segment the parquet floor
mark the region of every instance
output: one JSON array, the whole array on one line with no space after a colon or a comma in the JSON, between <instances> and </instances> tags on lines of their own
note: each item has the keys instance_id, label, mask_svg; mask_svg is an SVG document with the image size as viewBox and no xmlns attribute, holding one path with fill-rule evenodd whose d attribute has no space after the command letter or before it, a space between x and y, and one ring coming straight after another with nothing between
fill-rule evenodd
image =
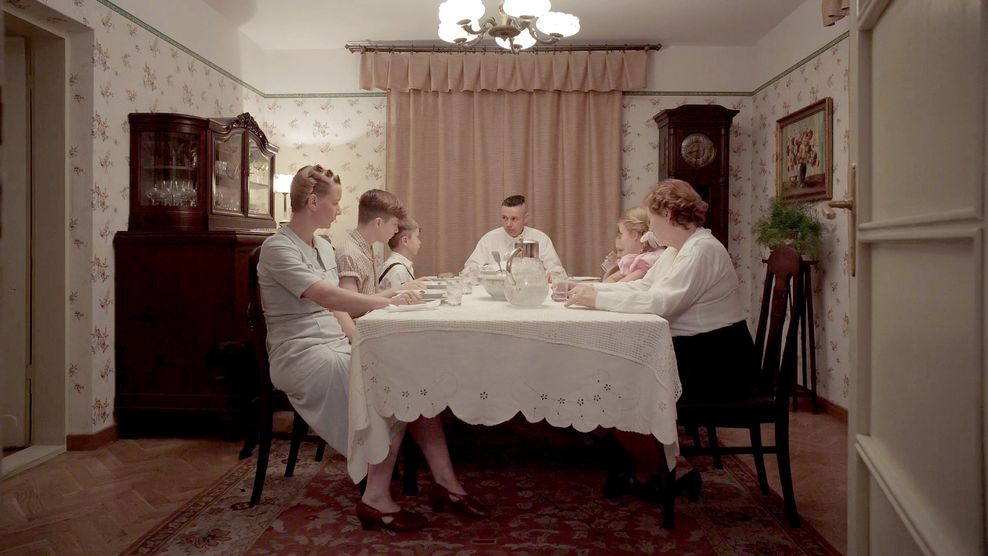
<instances>
[{"instance_id":1,"label":"parquet floor","mask_svg":"<svg viewBox=\"0 0 988 556\"><path fill-rule=\"evenodd\" d=\"M213 482L237 461L239 444L207 439L142 439L117 441L96 451L65 453L42 465L10 478L0 486L0 554L116 554Z\"/></svg>"},{"instance_id":2,"label":"parquet floor","mask_svg":"<svg viewBox=\"0 0 988 556\"><path fill-rule=\"evenodd\" d=\"M117 554L213 482L236 463L239 444L208 439L142 439L118 441L95 451L65 453L42 465L13 477L0 486L0 555L86 554L105 555ZM793 414L791 435L794 454L793 462L795 489L801 515L812 524L839 550L846 551L846 423L832 416L801 411ZM719 431L721 441L727 444L747 440L747 431L734 432ZM772 488L778 491L777 470L773 457L768 457L767 466ZM763 434L768 442L771 437L767 432Z\"/></svg>"}]
</instances>

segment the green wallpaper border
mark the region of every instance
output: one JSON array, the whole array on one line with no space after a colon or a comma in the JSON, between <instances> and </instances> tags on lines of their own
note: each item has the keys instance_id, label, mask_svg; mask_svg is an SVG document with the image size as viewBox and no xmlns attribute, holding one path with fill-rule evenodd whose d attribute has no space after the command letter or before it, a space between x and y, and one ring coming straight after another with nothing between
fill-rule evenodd
<instances>
[{"instance_id":1,"label":"green wallpaper border","mask_svg":"<svg viewBox=\"0 0 988 556\"><path fill-rule=\"evenodd\" d=\"M780 80L825 51L838 44L849 37L849 31L846 31L832 40L822 47L805 57L759 87L750 93L753 96Z\"/></svg>"},{"instance_id":2,"label":"green wallpaper border","mask_svg":"<svg viewBox=\"0 0 988 556\"><path fill-rule=\"evenodd\" d=\"M342 93L338 92L310 93L265 93L257 88L163 33L109 0L95 0L100 4L125 18L175 47L245 88L265 99L310 99L333 98L369 98L386 97L387 93L382 91ZM849 37L849 30L840 35L769 80L751 92L737 91L624 91L622 96L685 96L694 97L717 96L734 96L753 97L766 88L785 77L815 57Z\"/></svg>"}]
</instances>

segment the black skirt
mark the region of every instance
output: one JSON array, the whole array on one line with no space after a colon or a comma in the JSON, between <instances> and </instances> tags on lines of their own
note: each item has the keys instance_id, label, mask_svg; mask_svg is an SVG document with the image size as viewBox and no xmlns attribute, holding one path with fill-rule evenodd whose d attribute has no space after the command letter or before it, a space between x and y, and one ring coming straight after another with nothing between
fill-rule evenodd
<instances>
[{"instance_id":1,"label":"black skirt","mask_svg":"<svg viewBox=\"0 0 988 556\"><path fill-rule=\"evenodd\" d=\"M684 391L679 401L727 401L747 396L756 383L757 371L757 360L753 341L745 321L740 321L729 326L692 336L673 336L673 344L676 356L679 376Z\"/></svg>"}]
</instances>

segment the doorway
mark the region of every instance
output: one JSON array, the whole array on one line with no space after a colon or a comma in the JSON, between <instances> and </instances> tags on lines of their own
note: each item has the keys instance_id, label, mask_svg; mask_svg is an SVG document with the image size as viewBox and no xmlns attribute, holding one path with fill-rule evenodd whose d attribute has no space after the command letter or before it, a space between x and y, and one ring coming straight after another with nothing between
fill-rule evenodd
<instances>
[{"instance_id":1,"label":"doorway","mask_svg":"<svg viewBox=\"0 0 988 556\"><path fill-rule=\"evenodd\" d=\"M0 442L18 450L4 457L0 471L3 477L47 459L64 450L66 430L67 243L65 224L68 220L67 170L65 158L67 119L67 58L66 39L41 25L5 11L4 24L7 82L2 95L3 184L0 188L0 332L0 432Z\"/></svg>"}]
</instances>

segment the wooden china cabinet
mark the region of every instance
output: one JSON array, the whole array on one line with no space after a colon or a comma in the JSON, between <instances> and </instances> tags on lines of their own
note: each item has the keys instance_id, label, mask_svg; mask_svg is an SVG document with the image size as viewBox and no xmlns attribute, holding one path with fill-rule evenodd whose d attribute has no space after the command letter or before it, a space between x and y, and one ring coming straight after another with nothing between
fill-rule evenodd
<instances>
[{"instance_id":1,"label":"wooden china cabinet","mask_svg":"<svg viewBox=\"0 0 988 556\"><path fill-rule=\"evenodd\" d=\"M128 231L118 232L114 237L116 300L116 417L121 437L152 433L195 433L206 431L235 433L233 426L254 379L249 368L232 363L224 354L247 339L247 257L275 230L273 180L277 147L271 145L252 117L247 112L234 118L202 118L177 114L134 114L130 114L130 215Z\"/></svg>"},{"instance_id":2,"label":"wooden china cabinet","mask_svg":"<svg viewBox=\"0 0 988 556\"><path fill-rule=\"evenodd\" d=\"M689 182L709 205L706 225L724 245L728 246L730 158L730 129L732 121L738 111L715 105L688 105L659 112L654 118L659 128L659 175L659 179L675 178Z\"/></svg>"}]
</instances>

